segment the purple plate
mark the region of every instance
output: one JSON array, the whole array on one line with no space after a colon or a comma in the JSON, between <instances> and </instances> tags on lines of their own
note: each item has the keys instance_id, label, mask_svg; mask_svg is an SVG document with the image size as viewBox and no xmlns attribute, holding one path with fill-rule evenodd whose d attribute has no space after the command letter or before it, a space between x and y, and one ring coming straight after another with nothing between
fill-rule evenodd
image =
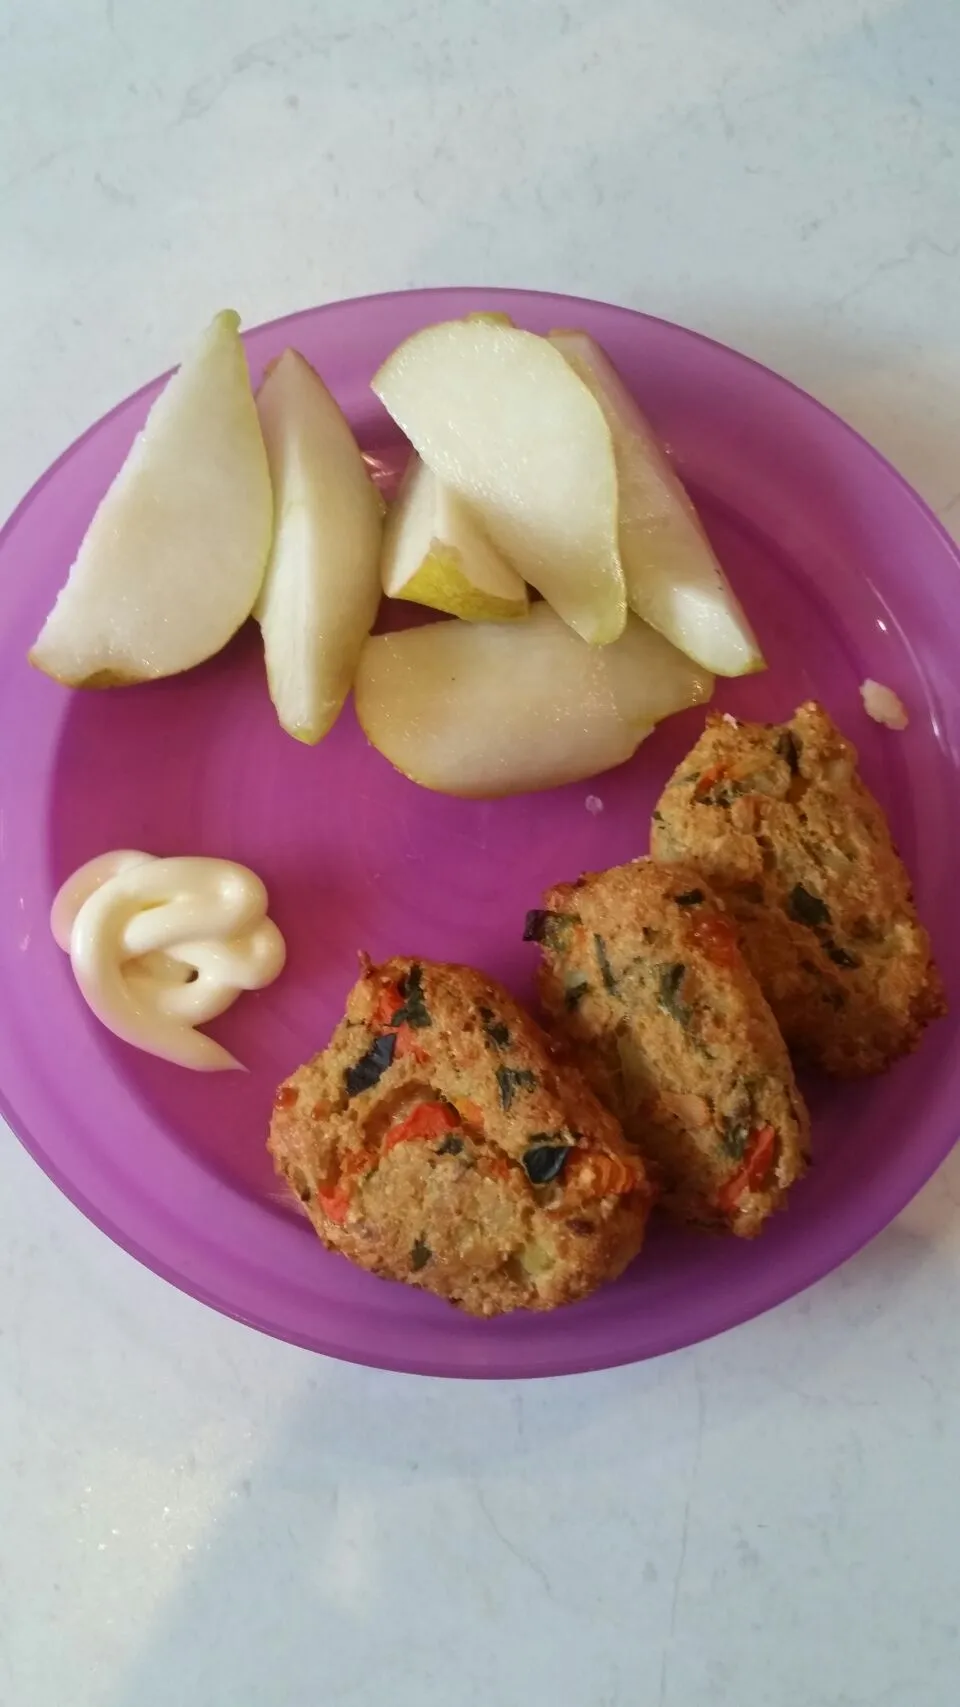
<instances>
[{"instance_id":1,"label":"purple plate","mask_svg":"<svg viewBox=\"0 0 960 1707\"><path fill-rule=\"evenodd\" d=\"M376 957L407 953L477 963L529 999L536 952L519 940L524 914L548 883L645 852L650 809L671 769L701 728L702 713L670 720L618 771L551 793L486 804L442 798L410 785L364 742L349 707L318 749L305 749L279 731L267 694L256 635L248 630L214 662L178 680L106 694L69 693L31 670L24 660L94 510L162 383L158 379L89 430L36 485L0 536L0 984L5 993L0 1048L1 1108L41 1166L91 1219L133 1255L192 1295L267 1332L339 1358L432 1375L524 1377L590 1370L654 1356L720 1332L795 1294L852 1254L899 1212L950 1150L958 1129L960 1062L954 1018L937 1025L918 1055L875 1084L811 1087L816 1166L759 1244L707 1240L656 1227L640 1260L619 1283L572 1309L477 1324L429 1296L367 1276L324 1250L278 1189L263 1145L275 1084L328 1039L363 947ZM436 290L348 301L260 327L246 338L254 377L290 342L323 371L367 449L395 471L404 447L367 385L378 363L414 328L488 306L535 330L578 324L601 340L674 452L722 558L756 625L770 665L767 675L719 687L717 704L750 718L780 719L805 697L818 696L860 747L866 779L888 810L951 989L960 956L952 849L960 838L960 716L954 636L960 611L958 551L916 495L864 441L803 393L734 352L672 325L592 301L511 291ZM47 927L50 901L63 876L104 848L230 856L263 875L289 946L288 969L275 987L243 1000L212 1029L250 1068L250 1075L193 1075L120 1045L89 1016ZM897 736L866 720L857 689L867 675L893 686L911 710L910 730Z\"/></svg>"}]
</instances>

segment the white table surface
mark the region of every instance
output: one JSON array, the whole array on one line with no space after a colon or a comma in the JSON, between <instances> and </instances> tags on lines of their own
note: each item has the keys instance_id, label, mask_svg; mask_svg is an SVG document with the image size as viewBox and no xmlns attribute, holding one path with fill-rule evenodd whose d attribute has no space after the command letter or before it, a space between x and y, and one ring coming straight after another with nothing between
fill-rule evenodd
<instances>
[{"instance_id":1,"label":"white table surface","mask_svg":"<svg viewBox=\"0 0 960 1707\"><path fill-rule=\"evenodd\" d=\"M777 1313L689 1353L595 1378L483 1386L416 1381L340 1366L258 1337L171 1290L94 1232L5 1133L0 1144L0 1703L8 1707L707 1707L955 1707L960 1695L960 1162L951 1162L893 1227L846 1268ZM955 0L347 0L0 0L0 511L5 513L75 433L177 355L214 308L233 302L249 324L325 299L416 284L511 283L578 292L642 307L708 331L771 363L839 410L892 458L948 522L960 523L960 9Z\"/></svg>"}]
</instances>

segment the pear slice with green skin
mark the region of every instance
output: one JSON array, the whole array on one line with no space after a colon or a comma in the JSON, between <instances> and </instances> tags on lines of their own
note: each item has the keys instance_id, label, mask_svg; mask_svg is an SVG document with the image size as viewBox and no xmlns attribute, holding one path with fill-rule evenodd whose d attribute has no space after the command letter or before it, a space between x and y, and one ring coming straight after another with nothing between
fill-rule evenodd
<instances>
[{"instance_id":1,"label":"pear slice with green skin","mask_svg":"<svg viewBox=\"0 0 960 1707\"><path fill-rule=\"evenodd\" d=\"M627 595L619 556L617 474L611 434L600 406L557 349L544 338L483 316L431 326L411 336L391 355L373 378L373 389L432 472L466 502L494 546L526 581L535 586L573 629L591 644L610 644L624 631Z\"/></svg>"},{"instance_id":2,"label":"pear slice with green skin","mask_svg":"<svg viewBox=\"0 0 960 1707\"><path fill-rule=\"evenodd\" d=\"M496 552L460 497L443 484L414 453L387 519L381 567L383 590L389 597L418 603L469 621L501 621L526 617L529 601L525 583Z\"/></svg>"},{"instance_id":3,"label":"pear slice with green skin","mask_svg":"<svg viewBox=\"0 0 960 1707\"><path fill-rule=\"evenodd\" d=\"M766 666L748 619L721 569L691 501L655 433L605 353L587 333L556 330L549 338L595 397L611 430L617 464L620 500L619 545L630 607L694 660L721 676L738 676L762 670Z\"/></svg>"},{"instance_id":4,"label":"pear slice with green skin","mask_svg":"<svg viewBox=\"0 0 960 1707\"><path fill-rule=\"evenodd\" d=\"M256 397L275 493L276 523L270 556L255 615L261 627L270 694L284 730L305 743L314 744L333 726L351 686L361 648L375 619L380 599L380 557L383 505L347 421L317 373L297 352L288 349L270 368Z\"/></svg>"},{"instance_id":5,"label":"pear slice with green skin","mask_svg":"<svg viewBox=\"0 0 960 1707\"><path fill-rule=\"evenodd\" d=\"M168 382L154 404L121 469L97 509L66 582L29 655L30 662L62 684L81 687L119 686L184 672L222 649L250 614L264 575L272 529L272 497L267 461L235 312L218 313L197 347Z\"/></svg>"},{"instance_id":6,"label":"pear slice with green skin","mask_svg":"<svg viewBox=\"0 0 960 1707\"><path fill-rule=\"evenodd\" d=\"M632 614L619 641L602 648L587 646L546 603L536 602L525 623L471 624L451 620L370 638L363 648L354 688L356 714L368 739L403 775L429 789L462 797L489 798L540 790L590 777L627 760L660 719L711 698L713 679Z\"/></svg>"}]
</instances>

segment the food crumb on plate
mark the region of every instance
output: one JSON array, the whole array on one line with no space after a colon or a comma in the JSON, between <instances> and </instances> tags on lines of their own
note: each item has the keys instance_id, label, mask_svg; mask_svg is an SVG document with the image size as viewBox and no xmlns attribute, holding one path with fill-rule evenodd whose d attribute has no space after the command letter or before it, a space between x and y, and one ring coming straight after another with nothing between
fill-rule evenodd
<instances>
[{"instance_id":1,"label":"food crumb on plate","mask_svg":"<svg viewBox=\"0 0 960 1707\"><path fill-rule=\"evenodd\" d=\"M601 798L595 795L591 794L585 798L585 806L587 811L592 815L596 816L603 812L604 808L604 804Z\"/></svg>"},{"instance_id":2,"label":"food crumb on plate","mask_svg":"<svg viewBox=\"0 0 960 1707\"><path fill-rule=\"evenodd\" d=\"M892 689L871 679L867 679L861 685L860 692L866 712L873 720L894 730L901 731L908 726L909 716L902 702Z\"/></svg>"}]
</instances>

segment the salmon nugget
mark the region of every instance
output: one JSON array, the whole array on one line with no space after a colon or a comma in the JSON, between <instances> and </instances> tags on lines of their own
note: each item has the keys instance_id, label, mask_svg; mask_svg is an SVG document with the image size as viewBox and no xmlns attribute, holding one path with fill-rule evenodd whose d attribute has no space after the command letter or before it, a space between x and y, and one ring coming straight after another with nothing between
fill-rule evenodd
<instances>
[{"instance_id":1,"label":"salmon nugget","mask_svg":"<svg viewBox=\"0 0 960 1707\"><path fill-rule=\"evenodd\" d=\"M826 1072L849 1077L878 1073L916 1047L927 1023L945 1013L944 992L927 936L914 911L910 880L894 848L884 814L857 774L857 752L819 705L810 702L783 725L739 724L727 716L710 715L704 734L668 784L654 814L650 849L657 860L694 864L713 884L738 922L744 952L792 1048Z\"/></svg>"},{"instance_id":2,"label":"salmon nugget","mask_svg":"<svg viewBox=\"0 0 960 1707\"><path fill-rule=\"evenodd\" d=\"M734 926L701 877L683 868L661 868L646 858L551 889L542 909L528 916L526 937L541 944L540 991L553 1027L648 1164L665 1208L681 1220L753 1237L807 1165L808 1119L777 1024L739 950Z\"/></svg>"},{"instance_id":3,"label":"salmon nugget","mask_svg":"<svg viewBox=\"0 0 960 1707\"><path fill-rule=\"evenodd\" d=\"M433 1292L477 1316L493 1316L516 1308L549 1309L581 1298L620 1274L640 1249L652 1193L641 1164L625 1143L620 1127L575 1069L559 1065L541 1028L497 983L466 967L398 958L376 967L362 958L363 971L328 1047L279 1087L268 1142L276 1166L296 1192L322 1241L365 1269Z\"/></svg>"}]
</instances>

